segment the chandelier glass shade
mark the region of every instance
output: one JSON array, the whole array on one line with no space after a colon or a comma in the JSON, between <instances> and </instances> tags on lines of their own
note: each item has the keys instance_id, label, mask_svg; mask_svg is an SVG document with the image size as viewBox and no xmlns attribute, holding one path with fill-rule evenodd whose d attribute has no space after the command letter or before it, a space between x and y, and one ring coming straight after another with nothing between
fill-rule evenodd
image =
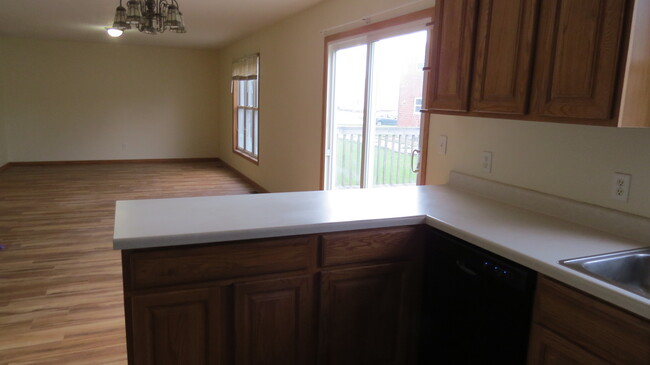
<instances>
[{"instance_id":1,"label":"chandelier glass shade","mask_svg":"<svg viewBox=\"0 0 650 365\"><path fill-rule=\"evenodd\" d=\"M122 4L121 0L116 10L114 21L112 27L107 30L111 36L119 36L123 31L134 28L146 34L155 34L167 31L178 33L186 33L186 30L177 0L128 0L126 9Z\"/></svg>"}]
</instances>

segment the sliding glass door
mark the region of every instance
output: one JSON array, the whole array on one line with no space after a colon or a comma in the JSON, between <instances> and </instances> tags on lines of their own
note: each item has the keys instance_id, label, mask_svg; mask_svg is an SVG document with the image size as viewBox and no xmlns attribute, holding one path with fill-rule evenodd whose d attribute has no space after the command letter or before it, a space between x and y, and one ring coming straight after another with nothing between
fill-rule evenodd
<instances>
[{"instance_id":1,"label":"sliding glass door","mask_svg":"<svg viewBox=\"0 0 650 365\"><path fill-rule=\"evenodd\" d=\"M416 184L418 159L415 155L420 149L421 114L423 85L423 71L428 33L423 22L404 27L334 42L329 45L327 126L326 131L324 185L326 189L338 189L412 185Z\"/></svg>"}]
</instances>

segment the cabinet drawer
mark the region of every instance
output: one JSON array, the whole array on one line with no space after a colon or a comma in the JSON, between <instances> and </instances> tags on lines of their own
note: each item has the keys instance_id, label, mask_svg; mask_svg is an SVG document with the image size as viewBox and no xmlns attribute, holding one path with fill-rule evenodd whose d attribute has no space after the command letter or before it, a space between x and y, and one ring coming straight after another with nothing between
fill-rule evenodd
<instances>
[{"instance_id":1,"label":"cabinet drawer","mask_svg":"<svg viewBox=\"0 0 650 365\"><path fill-rule=\"evenodd\" d=\"M125 278L131 278L125 284L125 289L130 290L226 279L248 276L300 270L305 269L309 266L309 244L316 244L316 236L300 236L302 237L237 242L225 244L203 245L195 247L186 247L166 249L123 251L123 259L125 274Z\"/></svg>"},{"instance_id":2,"label":"cabinet drawer","mask_svg":"<svg viewBox=\"0 0 650 365\"><path fill-rule=\"evenodd\" d=\"M396 227L398 228L379 229L326 234L321 236L321 266L328 266L395 259L410 257L414 252L414 247L419 241L420 230L416 227Z\"/></svg>"},{"instance_id":3,"label":"cabinet drawer","mask_svg":"<svg viewBox=\"0 0 650 365\"><path fill-rule=\"evenodd\" d=\"M650 322L619 309L600 300L551 280L543 277L538 281L538 291L536 299L536 322L551 329L566 338L604 358L627 364L648 364L650 360Z\"/></svg>"}]
</instances>

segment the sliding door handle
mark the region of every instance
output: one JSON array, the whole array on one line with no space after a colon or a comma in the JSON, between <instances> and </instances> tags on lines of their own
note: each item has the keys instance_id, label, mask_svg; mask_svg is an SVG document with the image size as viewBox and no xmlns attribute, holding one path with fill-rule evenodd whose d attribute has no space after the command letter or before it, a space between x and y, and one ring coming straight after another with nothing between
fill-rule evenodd
<instances>
[{"instance_id":1,"label":"sliding door handle","mask_svg":"<svg viewBox=\"0 0 650 365\"><path fill-rule=\"evenodd\" d=\"M411 169L413 173L419 173L420 171L420 164L418 160L416 167L414 167L415 155L418 154L418 155L422 152L418 149L413 149L411 155Z\"/></svg>"}]
</instances>

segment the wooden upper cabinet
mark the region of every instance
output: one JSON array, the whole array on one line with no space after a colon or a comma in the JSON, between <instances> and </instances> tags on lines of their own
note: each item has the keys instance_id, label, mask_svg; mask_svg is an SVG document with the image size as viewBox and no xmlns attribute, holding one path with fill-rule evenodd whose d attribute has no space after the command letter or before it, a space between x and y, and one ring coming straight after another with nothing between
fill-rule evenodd
<instances>
[{"instance_id":1,"label":"wooden upper cabinet","mask_svg":"<svg viewBox=\"0 0 650 365\"><path fill-rule=\"evenodd\" d=\"M485 0L480 2L476 40L476 51L472 83L471 110L479 112L513 114L525 114L527 109L532 61L535 39L535 32L538 0Z\"/></svg>"},{"instance_id":2,"label":"wooden upper cabinet","mask_svg":"<svg viewBox=\"0 0 650 365\"><path fill-rule=\"evenodd\" d=\"M438 0L434 14L427 72L427 111L434 113L608 126L635 127L650 127L650 103L647 103L650 74L650 47L647 18L650 14L649 1L619 0Z\"/></svg>"},{"instance_id":3,"label":"wooden upper cabinet","mask_svg":"<svg viewBox=\"0 0 650 365\"><path fill-rule=\"evenodd\" d=\"M650 1L644 1L638 0L634 2L633 18L631 21L630 42L625 75L624 88L618 122L620 127L650 127L650 104L648 100L650 93L650 21Z\"/></svg>"},{"instance_id":4,"label":"wooden upper cabinet","mask_svg":"<svg viewBox=\"0 0 650 365\"><path fill-rule=\"evenodd\" d=\"M469 102L470 76L473 48L477 0L438 0L435 8L429 61L430 65L429 90L428 94L429 102L427 106L428 110L437 111L467 111Z\"/></svg>"},{"instance_id":5,"label":"wooden upper cabinet","mask_svg":"<svg viewBox=\"0 0 650 365\"><path fill-rule=\"evenodd\" d=\"M545 0L541 2L537 51L531 110L531 114L536 116L609 121L614 117L619 93L618 80L622 57L621 50L625 32L626 0Z\"/></svg>"}]
</instances>

